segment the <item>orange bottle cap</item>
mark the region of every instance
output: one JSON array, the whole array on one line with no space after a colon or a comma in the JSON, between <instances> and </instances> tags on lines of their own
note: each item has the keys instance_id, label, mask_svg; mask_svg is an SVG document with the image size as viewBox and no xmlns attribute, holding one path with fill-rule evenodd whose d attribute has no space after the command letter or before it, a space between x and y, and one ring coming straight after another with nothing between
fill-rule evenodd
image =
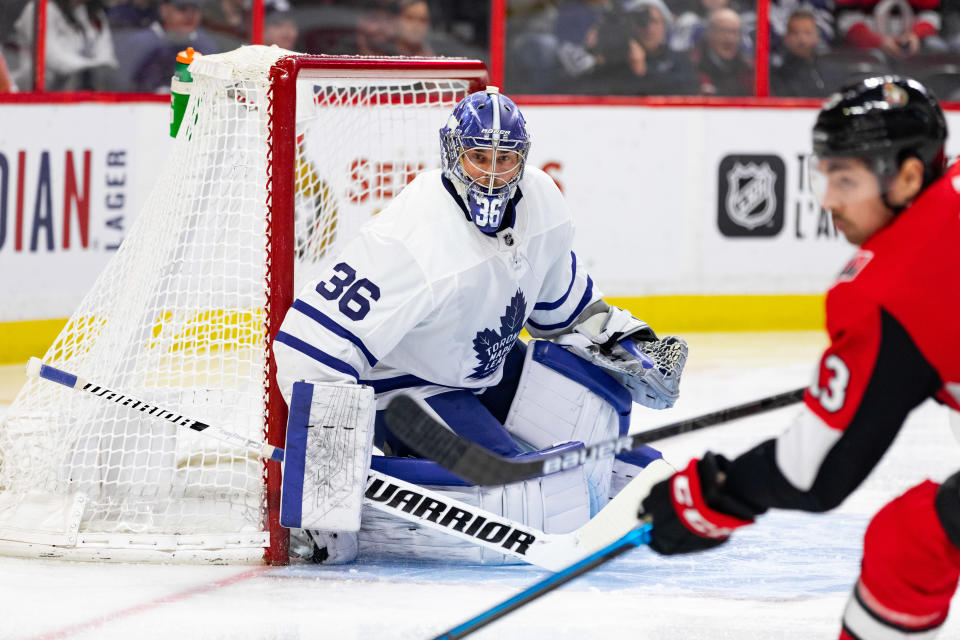
<instances>
[{"instance_id":1,"label":"orange bottle cap","mask_svg":"<svg viewBox=\"0 0 960 640\"><path fill-rule=\"evenodd\" d=\"M179 52L176 59L178 63L189 64L193 61L194 57L201 56L203 55L199 52L195 51L193 47L188 47L188 48Z\"/></svg>"}]
</instances>

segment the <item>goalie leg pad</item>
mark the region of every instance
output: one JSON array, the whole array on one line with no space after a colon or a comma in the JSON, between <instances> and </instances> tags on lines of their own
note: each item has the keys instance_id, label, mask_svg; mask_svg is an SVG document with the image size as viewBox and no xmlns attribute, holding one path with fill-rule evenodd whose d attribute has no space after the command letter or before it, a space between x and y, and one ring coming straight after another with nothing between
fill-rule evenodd
<instances>
[{"instance_id":1,"label":"goalie leg pad","mask_svg":"<svg viewBox=\"0 0 960 640\"><path fill-rule=\"evenodd\" d=\"M347 384L316 384L297 382L293 386L287 427L280 518L281 525L286 527L335 531L359 531L364 488L372 450L375 407L372 387Z\"/></svg>"},{"instance_id":2,"label":"goalie leg pad","mask_svg":"<svg viewBox=\"0 0 960 640\"><path fill-rule=\"evenodd\" d=\"M637 449L619 454L615 458L612 470L609 498L613 499L617 494L655 460L662 460L662 454L652 447L645 445Z\"/></svg>"},{"instance_id":3,"label":"goalie leg pad","mask_svg":"<svg viewBox=\"0 0 960 640\"><path fill-rule=\"evenodd\" d=\"M626 391L606 374L577 356L548 341L533 341L528 346L522 374L504 426L512 435L537 449L543 449L562 442L580 441L587 444L615 437L626 429L632 404ZM613 457L585 464L591 496L591 512L595 514L605 505L609 495Z\"/></svg>"}]
</instances>

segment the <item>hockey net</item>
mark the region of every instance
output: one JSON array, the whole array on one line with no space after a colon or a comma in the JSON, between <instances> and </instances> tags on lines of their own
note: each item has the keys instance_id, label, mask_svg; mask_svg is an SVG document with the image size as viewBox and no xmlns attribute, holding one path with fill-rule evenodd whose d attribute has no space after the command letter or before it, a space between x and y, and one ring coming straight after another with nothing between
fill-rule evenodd
<instances>
[{"instance_id":1,"label":"hockey net","mask_svg":"<svg viewBox=\"0 0 960 640\"><path fill-rule=\"evenodd\" d=\"M269 342L300 284L310 278L316 267L420 171L439 165L438 131L459 99L481 86L487 75L481 62L461 60L300 56L272 47L244 47L231 53L202 57L192 65L193 93L180 131L157 184L122 245L44 356L44 361L106 387L254 439L282 446L286 409L273 384ZM89 559L285 563L288 537L278 523L279 469L239 450L134 410L42 380L28 381L0 422L0 554Z\"/></svg>"}]
</instances>

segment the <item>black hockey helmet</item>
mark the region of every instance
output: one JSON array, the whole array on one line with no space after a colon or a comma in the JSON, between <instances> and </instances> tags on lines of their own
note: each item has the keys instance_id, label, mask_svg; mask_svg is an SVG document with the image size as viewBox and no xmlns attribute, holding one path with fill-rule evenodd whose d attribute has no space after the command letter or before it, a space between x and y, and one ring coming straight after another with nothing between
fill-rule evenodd
<instances>
[{"instance_id":1,"label":"black hockey helmet","mask_svg":"<svg viewBox=\"0 0 960 640\"><path fill-rule=\"evenodd\" d=\"M821 158L843 156L856 157L865 161L881 179L894 176L907 157L917 157L924 164L924 188L942 175L946 166L944 147L947 131L944 115L932 93L918 81L895 75L887 75L868 78L845 87L826 101L819 114L813 130L813 152Z\"/></svg>"}]
</instances>

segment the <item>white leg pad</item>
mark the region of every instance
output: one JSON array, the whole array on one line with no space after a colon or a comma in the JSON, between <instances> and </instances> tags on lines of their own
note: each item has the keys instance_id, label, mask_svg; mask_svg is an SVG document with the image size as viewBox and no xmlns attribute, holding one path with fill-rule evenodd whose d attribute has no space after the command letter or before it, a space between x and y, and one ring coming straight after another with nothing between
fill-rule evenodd
<instances>
[{"instance_id":1,"label":"white leg pad","mask_svg":"<svg viewBox=\"0 0 960 640\"><path fill-rule=\"evenodd\" d=\"M669 469L672 474L676 470L668 463L662 459L656 459L642 466L619 459L614 459L609 496L611 500L618 495L625 487L652 465L664 466Z\"/></svg>"},{"instance_id":2,"label":"white leg pad","mask_svg":"<svg viewBox=\"0 0 960 640\"><path fill-rule=\"evenodd\" d=\"M579 382L533 359L532 343L528 347L521 377L504 426L513 436L539 450L566 442L577 441L588 444L617 437L619 430L619 414L610 404ZM595 514L605 505L609 494L613 457L585 464L591 497L591 513Z\"/></svg>"}]
</instances>

